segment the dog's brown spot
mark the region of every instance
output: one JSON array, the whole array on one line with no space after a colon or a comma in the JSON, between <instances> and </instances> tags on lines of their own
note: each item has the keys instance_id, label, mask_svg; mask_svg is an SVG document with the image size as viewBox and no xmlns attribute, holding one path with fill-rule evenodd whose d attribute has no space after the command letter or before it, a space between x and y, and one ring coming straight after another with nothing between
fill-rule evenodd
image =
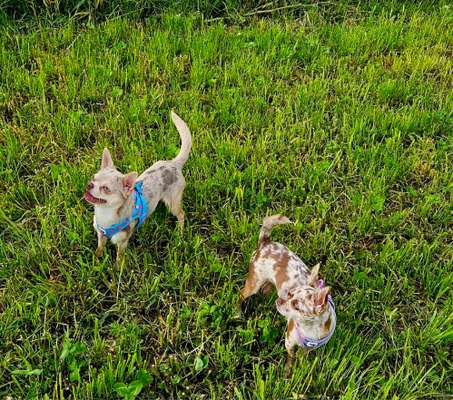
<instances>
[{"instance_id":1,"label":"dog's brown spot","mask_svg":"<svg viewBox=\"0 0 453 400\"><path fill-rule=\"evenodd\" d=\"M290 258L288 251L285 249L283 249L273 243L268 244L260 247L260 251L262 254L262 258L270 259L275 262L273 268L274 270L277 290L280 289L284 282L286 282L289 278L287 271L288 265Z\"/></svg>"},{"instance_id":2,"label":"dog's brown spot","mask_svg":"<svg viewBox=\"0 0 453 400\"><path fill-rule=\"evenodd\" d=\"M322 325L322 328L323 336L327 336L327 335L330 331L332 323L332 315L329 315L329 317L327 321Z\"/></svg>"},{"instance_id":3,"label":"dog's brown spot","mask_svg":"<svg viewBox=\"0 0 453 400\"><path fill-rule=\"evenodd\" d=\"M295 328L295 324L294 320L291 319L288 321L286 333L286 338L289 339L289 337L292 332Z\"/></svg>"},{"instance_id":4,"label":"dog's brown spot","mask_svg":"<svg viewBox=\"0 0 453 400\"><path fill-rule=\"evenodd\" d=\"M289 279L288 272L288 264L290 259L287 251L283 251L278 253L270 253L269 258L273 259L275 263L273 268L275 273L275 277L277 289L281 288L284 282L285 282Z\"/></svg>"},{"instance_id":5,"label":"dog's brown spot","mask_svg":"<svg viewBox=\"0 0 453 400\"><path fill-rule=\"evenodd\" d=\"M252 255L251 262L251 263L255 263L257 259L258 260L261 256L261 249L259 249Z\"/></svg>"},{"instance_id":6,"label":"dog's brown spot","mask_svg":"<svg viewBox=\"0 0 453 400\"><path fill-rule=\"evenodd\" d=\"M255 268L255 260L259 258L259 251L255 253L250 262L246 281L244 287L240 292L241 296L241 300L244 300L252 295L257 291L256 286L257 280Z\"/></svg>"}]
</instances>

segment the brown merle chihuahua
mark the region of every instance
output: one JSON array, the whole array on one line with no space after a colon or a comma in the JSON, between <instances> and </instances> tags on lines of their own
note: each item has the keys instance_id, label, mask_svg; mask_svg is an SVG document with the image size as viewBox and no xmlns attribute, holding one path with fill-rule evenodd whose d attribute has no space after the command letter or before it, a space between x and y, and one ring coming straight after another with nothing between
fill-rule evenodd
<instances>
[{"instance_id":1,"label":"brown merle chihuahua","mask_svg":"<svg viewBox=\"0 0 453 400\"><path fill-rule=\"evenodd\" d=\"M317 348L327 343L335 330L336 320L335 308L329 292L330 288L324 286L324 282L318 278L319 263L310 271L300 258L283 245L270 240L270 233L273 225L291 223L287 217L280 215L274 215L264 219L258 242L258 247L251 260L245 285L241 292L241 301L255 294L261 289L264 293L268 293L275 285L279 297L276 302L277 310L288 319L285 344L288 354L286 366L286 373L290 371L297 346L310 350Z\"/></svg>"},{"instance_id":2,"label":"brown merle chihuahua","mask_svg":"<svg viewBox=\"0 0 453 400\"><path fill-rule=\"evenodd\" d=\"M174 159L158 161L140 175L135 172L123 174L116 169L109 151L105 148L102 157L101 168L94 176L87 186L84 197L86 201L94 205L94 217L93 224L98 236L97 258L101 256L108 238L117 246L117 262L122 260L129 240L135 228L143 223L147 216L154 211L159 201L163 201L177 218L182 232L184 224L184 214L181 203L185 184L182 169L189 155L192 143L190 131L187 125L179 116L172 112L171 117L180 135L182 144L180 152Z\"/></svg>"}]
</instances>

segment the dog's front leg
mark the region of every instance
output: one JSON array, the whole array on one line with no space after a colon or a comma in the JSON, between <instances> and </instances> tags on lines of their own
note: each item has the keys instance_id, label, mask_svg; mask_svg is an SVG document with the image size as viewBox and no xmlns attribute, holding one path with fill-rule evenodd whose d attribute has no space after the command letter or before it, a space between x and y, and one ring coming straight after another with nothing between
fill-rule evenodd
<instances>
[{"instance_id":1,"label":"dog's front leg","mask_svg":"<svg viewBox=\"0 0 453 400\"><path fill-rule=\"evenodd\" d=\"M101 257L104 251L108 238L101 233L99 232L97 232L98 243L97 248L95 254L96 257L99 258Z\"/></svg>"},{"instance_id":2,"label":"dog's front leg","mask_svg":"<svg viewBox=\"0 0 453 400\"><path fill-rule=\"evenodd\" d=\"M96 217L94 214L93 219L93 226L97 234L98 242L97 248L95 254L96 257L99 258L102 256L105 246L107 242L108 238L105 236L99 231L98 230L96 221Z\"/></svg>"},{"instance_id":3,"label":"dog's front leg","mask_svg":"<svg viewBox=\"0 0 453 400\"><path fill-rule=\"evenodd\" d=\"M129 239L132 235L133 232L136 225L136 221L134 221L123 231L118 233L112 237L112 242L116 245L117 249L117 254L116 261L118 266L121 267L122 263L124 262L124 258Z\"/></svg>"},{"instance_id":4,"label":"dog's front leg","mask_svg":"<svg viewBox=\"0 0 453 400\"><path fill-rule=\"evenodd\" d=\"M112 241L116 246L117 251L116 253L116 257L117 267L121 267L124 260L125 254L130 236L127 231L123 231L113 236Z\"/></svg>"},{"instance_id":5,"label":"dog's front leg","mask_svg":"<svg viewBox=\"0 0 453 400\"><path fill-rule=\"evenodd\" d=\"M288 324L285 341L285 347L287 351L287 358L285 366L285 377L289 377L290 373L291 373L295 355L297 348L297 343L292 336L292 333L291 326Z\"/></svg>"},{"instance_id":6,"label":"dog's front leg","mask_svg":"<svg viewBox=\"0 0 453 400\"><path fill-rule=\"evenodd\" d=\"M290 373L291 373L294 360L295 352L296 347L294 347L290 350L286 350L288 351L287 358L285 365L285 376L288 377L289 377Z\"/></svg>"},{"instance_id":7,"label":"dog's front leg","mask_svg":"<svg viewBox=\"0 0 453 400\"><path fill-rule=\"evenodd\" d=\"M117 254L116 261L119 267L124 261L124 259L126 250L128 243L129 238L126 239L121 241L117 243Z\"/></svg>"}]
</instances>

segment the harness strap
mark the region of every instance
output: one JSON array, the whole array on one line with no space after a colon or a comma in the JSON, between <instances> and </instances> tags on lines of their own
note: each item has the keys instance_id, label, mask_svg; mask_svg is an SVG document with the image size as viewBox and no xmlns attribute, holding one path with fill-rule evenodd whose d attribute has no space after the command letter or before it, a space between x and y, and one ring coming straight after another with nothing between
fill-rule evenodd
<instances>
[{"instance_id":1,"label":"harness strap","mask_svg":"<svg viewBox=\"0 0 453 400\"><path fill-rule=\"evenodd\" d=\"M137 227L140 227L146 219L148 215L148 204L145 199L143 195L142 189L143 181L140 181L135 184L133 194L132 192L133 200L133 207L131 216L126 218L115 224L113 224L107 227L103 227L97 224L98 231L102 233L102 235L107 237L110 239L116 234L120 232L125 230L133 221L138 220Z\"/></svg>"},{"instance_id":2,"label":"harness strap","mask_svg":"<svg viewBox=\"0 0 453 400\"><path fill-rule=\"evenodd\" d=\"M334 317L333 325L330 330L327 336L323 338L319 339L315 339L307 337L302 335L299 324L296 321L296 331L299 341L300 346L304 348L314 349L318 348L322 346L328 342L332 336L336 328L336 317L335 306L331 295L329 293L328 298L328 304L330 308L331 313L331 317ZM324 282L321 278L319 281L319 287L323 288L325 286Z\"/></svg>"}]
</instances>

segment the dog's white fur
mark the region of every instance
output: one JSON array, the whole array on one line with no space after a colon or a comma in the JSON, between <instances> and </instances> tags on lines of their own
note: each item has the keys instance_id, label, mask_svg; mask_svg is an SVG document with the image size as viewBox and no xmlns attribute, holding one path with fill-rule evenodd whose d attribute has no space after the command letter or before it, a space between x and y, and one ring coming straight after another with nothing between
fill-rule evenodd
<instances>
[{"instance_id":1,"label":"dog's white fur","mask_svg":"<svg viewBox=\"0 0 453 400\"><path fill-rule=\"evenodd\" d=\"M299 343L299 337L296 330L297 325L303 335L317 340L325 337L328 332L327 326L331 324L330 318L334 318L331 314L327 299L330 289L329 287L319 287L319 263L311 271L299 257L282 244L270 241L270 233L274 225L291 223L287 217L280 215L274 215L264 219L258 242L258 247L252 257L245 286L241 291L241 301L255 294L261 289L265 292L269 292L274 285L279 297L276 302L277 310L288 319L288 323L285 341L285 346L288 352L287 370L291 366L295 348Z\"/></svg>"},{"instance_id":2,"label":"dog's white fur","mask_svg":"<svg viewBox=\"0 0 453 400\"><path fill-rule=\"evenodd\" d=\"M98 226L105 227L118 223L132 214L133 201L131 196L136 182L143 181L142 190L149 207L149 215L154 211L159 201L163 201L177 218L182 232L184 224L184 213L181 202L184 189L186 184L182 169L190 153L192 142L190 131L187 125L176 113L172 112L171 117L180 135L182 144L179 154L173 160L162 160L155 163L138 177L136 171L124 175L116 169L109 151L105 148L102 157L101 168L95 175L87 187L85 199L94 205L94 215L93 224L98 236L98 246L96 256L101 256L108 239L98 230ZM133 221L127 229L114 235L111 240L117 247L117 261L122 258L137 221Z\"/></svg>"}]
</instances>

